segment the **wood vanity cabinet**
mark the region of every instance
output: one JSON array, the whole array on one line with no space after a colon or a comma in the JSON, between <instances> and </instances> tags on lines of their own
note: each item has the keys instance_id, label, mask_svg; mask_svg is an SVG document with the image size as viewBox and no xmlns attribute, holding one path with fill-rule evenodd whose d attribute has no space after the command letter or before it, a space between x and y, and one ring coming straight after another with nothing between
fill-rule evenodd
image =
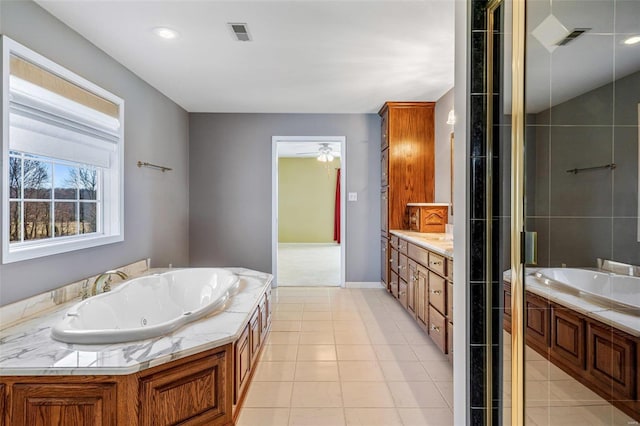
<instances>
[{"instance_id":1,"label":"wood vanity cabinet","mask_svg":"<svg viewBox=\"0 0 640 426\"><path fill-rule=\"evenodd\" d=\"M434 202L434 172L435 168L434 143L434 116L435 102L386 102L379 111L381 118L381 230L384 238L389 238L389 229L408 229L408 225L405 210L407 202ZM389 277L388 272L382 271L383 283ZM382 264L388 266L386 262Z\"/></svg>"},{"instance_id":2,"label":"wood vanity cabinet","mask_svg":"<svg viewBox=\"0 0 640 426\"><path fill-rule=\"evenodd\" d=\"M407 209L409 230L424 233L441 233L445 232L447 221L448 223L448 206L425 206L409 205Z\"/></svg>"},{"instance_id":3,"label":"wood vanity cabinet","mask_svg":"<svg viewBox=\"0 0 640 426\"><path fill-rule=\"evenodd\" d=\"M419 326L430 335L432 339L444 353L449 355L449 360L452 360L453 300L453 263L451 259L407 241L396 235L391 235L390 241L391 255L390 280L393 284L391 292L395 295L394 287L397 282L398 290L397 297L400 303L416 321Z\"/></svg>"}]
</instances>

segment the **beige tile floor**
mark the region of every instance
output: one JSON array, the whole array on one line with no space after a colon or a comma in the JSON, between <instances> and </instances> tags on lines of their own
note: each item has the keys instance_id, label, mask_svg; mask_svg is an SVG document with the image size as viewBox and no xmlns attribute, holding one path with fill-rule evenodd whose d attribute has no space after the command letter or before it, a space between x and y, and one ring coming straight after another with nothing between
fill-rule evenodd
<instances>
[{"instance_id":1,"label":"beige tile floor","mask_svg":"<svg viewBox=\"0 0 640 426\"><path fill-rule=\"evenodd\" d=\"M431 341L411 320L398 303L383 290L298 287L277 288L274 294L274 314L272 328L239 417L238 426L339 426L343 425L390 426L398 425L443 426L453 425L452 404L452 367Z\"/></svg>"},{"instance_id":2,"label":"beige tile floor","mask_svg":"<svg viewBox=\"0 0 640 426\"><path fill-rule=\"evenodd\" d=\"M453 426L453 390L451 365L396 301L385 290L306 287L284 287L274 291L274 315L272 329L247 394L237 426L272 426L305 425L332 426L351 425L374 426L414 425L418 426ZM583 426L630 425L637 423L527 347L526 356L526 426L552 426L579 425ZM509 335L505 333L505 400L510 401L510 370ZM507 401L504 425L510 425Z\"/></svg>"},{"instance_id":3,"label":"beige tile floor","mask_svg":"<svg viewBox=\"0 0 640 426\"><path fill-rule=\"evenodd\" d=\"M277 278L279 286L340 286L340 245L334 243L324 244L284 243L278 243L278 271Z\"/></svg>"}]
</instances>

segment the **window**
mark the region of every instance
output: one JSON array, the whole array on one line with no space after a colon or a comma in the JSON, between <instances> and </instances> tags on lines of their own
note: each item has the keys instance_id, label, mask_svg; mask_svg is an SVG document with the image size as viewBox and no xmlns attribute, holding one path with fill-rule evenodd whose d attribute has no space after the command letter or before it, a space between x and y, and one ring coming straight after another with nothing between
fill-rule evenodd
<instances>
[{"instance_id":1,"label":"window","mask_svg":"<svg viewBox=\"0 0 640 426\"><path fill-rule=\"evenodd\" d=\"M116 242L123 240L123 101L119 98L13 41L3 36L3 164L7 165L2 171L3 190L2 243L3 264L18 261Z\"/></svg>"}]
</instances>

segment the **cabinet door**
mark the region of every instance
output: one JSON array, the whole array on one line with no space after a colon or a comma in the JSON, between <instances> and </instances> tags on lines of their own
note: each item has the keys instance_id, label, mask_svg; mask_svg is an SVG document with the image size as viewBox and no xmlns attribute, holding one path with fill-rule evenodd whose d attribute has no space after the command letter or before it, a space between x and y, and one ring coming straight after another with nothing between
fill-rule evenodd
<instances>
[{"instance_id":1,"label":"cabinet door","mask_svg":"<svg viewBox=\"0 0 640 426\"><path fill-rule=\"evenodd\" d=\"M381 227L381 232L384 237L388 237L388 229L389 231L388 222L389 203L388 192L388 187L384 187L381 191L380 213Z\"/></svg>"},{"instance_id":2,"label":"cabinet door","mask_svg":"<svg viewBox=\"0 0 640 426\"><path fill-rule=\"evenodd\" d=\"M389 272L388 261L389 243L386 237L382 237L381 240L381 279L385 288L389 289L389 275L388 277Z\"/></svg>"},{"instance_id":3,"label":"cabinet door","mask_svg":"<svg viewBox=\"0 0 640 426\"><path fill-rule=\"evenodd\" d=\"M266 294L264 295L259 309L260 313L260 317L261 331L260 333L263 341L266 337L266 334L268 326L268 314L267 301Z\"/></svg>"},{"instance_id":4,"label":"cabinet door","mask_svg":"<svg viewBox=\"0 0 640 426\"><path fill-rule=\"evenodd\" d=\"M261 342L260 312L259 306L254 313L250 321L250 335L251 355L252 365L256 361L258 353L260 348Z\"/></svg>"},{"instance_id":5,"label":"cabinet door","mask_svg":"<svg viewBox=\"0 0 640 426\"><path fill-rule=\"evenodd\" d=\"M446 280L442 277L432 272L429 272L429 303L442 314L446 314Z\"/></svg>"},{"instance_id":6,"label":"cabinet door","mask_svg":"<svg viewBox=\"0 0 640 426\"><path fill-rule=\"evenodd\" d=\"M222 350L189 363L170 368L139 379L140 401L139 426L158 426L202 424L219 425L231 420L231 407L230 396L226 390L229 378L227 374L227 350Z\"/></svg>"},{"instance_id":7,"label":"cabinet door","mask_svg":"<svg viewBox=\"0 0 640 426\"><path fill-rule=\"evenodd\" d=\"M115 426L117 413L116 383L90 384L60 384L42 383L24 384L18 383L13 385L11 403L12 409L11 426L54 426L63 425L96 426Z\"/></svg>"},{"instance_id":8,"label":"cabinet door","mask_svg":"<svg viewBox=\"0 0 640 426\"><path fill-rule=\"evenodd\" d=\"M397 250L392 247L391 251L391 255L389 261L391 271L396 272L394 273L398 274L399 260L399 254L398 250Z\"/></svg>"},{"instance_id":9,"label":"cabinet door","mask_svg":"<svg viewBox=\"0 0 640 426\"><path fill-rule=\"evenodd\" d=\"M508 282L504 282L503 291L503 327L507 332L511 332L511 284Z\"/></svg>"},{"instance_id":10,"label":"cabinet door","mask_svg":"<svg viewBox=\"0 0 640 426\"><path fill-rule=\"evenodd\" d=\"M395 272L391 271L390 276L390 287L392 295L396 298L398 298L399 285L399 281L398 276Z\"/></svg>"},{"instance_id":11,"label":"cabinet door","mask_svg":"<svg viewBox=\"0 0 640 426\"><path fill-rule=\"evenodd\" d=\"M586 333L584 320L570 310L556 305L552 305L551 314L551 350L550 354L555 361L573 370L582 371L585 367L585 341Z\"/></svg>"},{"instance_id":12,"label":"cabinet door","mask_svg":"<svg viewBox=\"0 0 640 426\"><path fill-rule=\"evenodd\" d=\"M624 400L633 399L635 386L635 345L631 338L614 329L589 322L587 338L587 371L597 380L595 384L602 389L611 393L613 400Z\"/></svg>"},{"instance_id":13,"label":"cabinet door","mask_svg":"<svg viewBox=\"0 0 640 426\"><path fill-rule=\"evenodd\" d=\"M417 281L416 303L416 316L420 325L426 328L428 324L428 309L427 311L428 303L428 270L421 265L417 265L417 275L418 279Z\"/></svg>"},{"instance_id":14,"label":"cabinet door","mask_svg":"<svg viewBox=\"0 0 640 426\"><path fill-rule=\"evenodd\" d=\"M234 364L235 385L234 394L234 403L237 404L243 393L248 380L251 367L251 353L249 339L249 325L247 325L244 330L241 336L235 345Z\"/></svg>"},{"instance_id":15,"label":"cabinet door","mask_svg":"<svg viewBox=\"0 0 640 426\"><path fill-rule=\"evenodd\" d=\"M440 349L445 354L447 349L446 338L446 329L447 325L445 317L440 313L433 308L433 306L429 306L429 335L433 341Z\"/></svg>"},{"instance_id":16,"label":"cabinet door","mask_svg":"<svg viewBox=\"0 0 640 426\"><path fill-rule=\"evenodd\" d=\"M418 277L417 263L410 259L408 261L409 278L407 284L407 309L411 314L415 316L416 309L415 304L416 296L416 289Z\"/></svg>"},{"instance_id":17,"label":"cabinet door","mask_svg":"<svg viewBox=\"0 0 640 426\"><path fill-rule=\"evenodd\" d=\"M400 278L404 280L405 282L409 280L408 273L408 257L404 254L400 253L399 256L398 275L399 273Z\"/></svg>"},{"instance_id":18,"label":"cabinet door","mask_svg":"<svg viewBox=\"0 0 640 426\"><path fill-rule=\"evenodd\" d=\"M550 307L547 301L530 293L526 293L525 299L526 311L526 343L542 352L546 352L549 346L550 335L549 331L550 319L549 311Z\"/></svg>"},{"instance_id":19,"label":"cabinet door","mask_svg":"<svg viewBox=\"0 0 640 426\"><path fill-rule=\"evenodd\" d=\"M381 149L383 150L388 147L388 111L381 115Z\"/></svg>"},{"instance_id":20,"label":"cabinet door","mask_svg":"<svg viewBox=\"0 0 640 426\"><path fill-rule=\"evenodd\" d=\"M388 180L389 160L388 153L388 149L386 149L382 151L381 156L381 186L383 187L387 186L389 182Z\"/></svg>"},{"instance_id":21,"label":"cabinet door","mask_svg":"<svg viewBox=\"0 0 640 426\"><path fill-rule=\"evenodd\" d=\"M404 280L400 279L399 280L399 284L398 297L399 301L406 310L407 306L407 284Z\"/></svg>"}]
</instances>

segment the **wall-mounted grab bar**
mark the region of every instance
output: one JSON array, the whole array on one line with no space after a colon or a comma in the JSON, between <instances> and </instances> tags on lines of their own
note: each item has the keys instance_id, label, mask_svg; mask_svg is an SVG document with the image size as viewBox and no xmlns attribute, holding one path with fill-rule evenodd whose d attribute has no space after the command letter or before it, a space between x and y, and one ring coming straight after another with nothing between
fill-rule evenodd
<instances>
[{"instance_id":1,"label":"wall-mounted grab bar","mask_svg":"<svg viewBox=\"0 0 640 426\"><path fill-rule=\"evenodd\" d=\"M616 164L615 163L606 164L606 165L583 168L578 168L567 170L566 171L567 173L571 173L576 174L585 171L587 171L599 169L612 169L612 170L616 168Z\"/></svg>"},{"instance_id":2,"label":"wall-mounted grab bar","mask_svg":"<svg viewBox=\"0 0 640 426\"><path fill-rule=\"evenodd\" d=\"M159 170L163 171L162 172L170 171L173 169L165 166L156 165L151 163L146 162L138 161L137 164L138 167L146 167L153 168Z\"/></svg>"}]
</instances>

